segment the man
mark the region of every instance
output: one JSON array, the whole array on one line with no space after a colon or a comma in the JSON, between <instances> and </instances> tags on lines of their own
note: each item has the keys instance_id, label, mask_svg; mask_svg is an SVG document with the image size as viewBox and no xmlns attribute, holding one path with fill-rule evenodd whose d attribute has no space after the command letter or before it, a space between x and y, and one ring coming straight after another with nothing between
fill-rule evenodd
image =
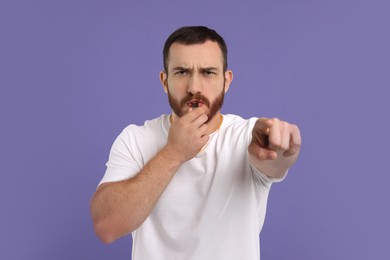
<instances>
[{"instance_id":1,"label":"man","mask_svg":"<svg viewBox=\"0 0 390 260\"><path fill-rule=\"evenodd\" d=\"M143 126L129 125L116 139L111 150L106 172L91 202L91 210L96 233L105 242L109 243L131 232L133 239L133 260L167 259L244 259L260 259L259 236L264 220L268 194L272 183L283 179L288 169L298 158L301 140L298 127L278 119L254 118L246 120L234 115L222 115L220 109L233 77L232 71L227 69L227 49L223 38L214 31L206 27L181 27L167 39L164 48L164 70L160 74L161 82L172 109L172 113L146 122Z\"/></svg>"}]
</instances>

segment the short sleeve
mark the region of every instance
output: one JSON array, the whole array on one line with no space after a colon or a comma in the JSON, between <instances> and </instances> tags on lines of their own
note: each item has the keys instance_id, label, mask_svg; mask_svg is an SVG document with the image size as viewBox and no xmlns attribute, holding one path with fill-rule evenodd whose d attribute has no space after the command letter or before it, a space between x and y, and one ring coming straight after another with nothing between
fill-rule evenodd
<instances>
[{"instance_id":1,"label":"short sleeve","mask_svg":"<svg viewBox=\"0 0 390 260\"><path fill-rule=\"evenodd\" d=\"M272 178L259 171L255 166L251 165L251 168L252 172L258 181L259 181L264 184L269 183L269 184L274 183L280 182L284 180L287 175L288 171L288 169L286 172L282 177L278 178Z\"/></svg>"},{"instance_id":2,"label":"short sleeve","mask_svg":"<svg viewBox=\"0 0 390 260\"><path fill-rule=\"evenodd\" d=\"M135 158L131 148L131 133L126 128L116 139L113 144L110 151L108 163L107 161L106 166L106 171L104 176L98 185L108 182L113 182L125 180L135 176L141 169L140 165Z\"/></svg>"}]
</instances>

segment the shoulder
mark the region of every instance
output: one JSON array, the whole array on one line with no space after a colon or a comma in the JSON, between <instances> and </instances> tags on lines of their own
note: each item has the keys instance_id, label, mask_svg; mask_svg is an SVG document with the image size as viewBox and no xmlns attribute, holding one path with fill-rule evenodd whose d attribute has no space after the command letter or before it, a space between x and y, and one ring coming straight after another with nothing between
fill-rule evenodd
<instances>
[{"instance_id":1,"label":"shoulder","mask_svg":"<svg viewBox=\"0 0 390 260\"><path fill-rule=\"evenodd\" d=\"M244 130L249 128L252 129L254 125L258 118L254 117L247 119L245 119L240 116L232 114L225 114L227 115L223 115L224 120L221 126L221 129L227 130L231 129L235 129L236 130L240 129Z\"/></svg>"},{"instance_id":2,"label":"shoulder","mask_svg":"<svg viewBox=\"0 0 390 260\"><path fill-rule=\"evenodd\" d=\"M113 147L114 150L126 151L131 153L133 157L138 157L140 162L145 157L149 158L151 153L152 155L165 144L167 137L168 131L166 127L169 126L169 116L163 115L157 118L145 121L143 125L130 124L119 134L114 142Z\"/></svg>"},{"instance_id":3,"label":"shoulder","mask_svg":"<svg viewBox=\"0 0 390 260\"><path fill-rule=\"evenodd\" d=\"M161 115L160 117L153 119L145 121L143 125L131 124L124 128L121 133L117 137L116 142L122 142L128 146L132 146L137 145L141 146L146 145L150 143L156 142L156 140L165 140L169 130L169 115Z\"/></svg>"},{"instance_id":4,"label":"shoulder","mask_svg":"<svg viewBox=\"0 0 390 260\"><path fill-rule=\"evenodd\" d=\"M164 114L157 118L146 120L143 125L141 125L131 124L124 128L121 134L121 135L125 136L134 135L146 135L154 133L163 132L168 129L167 128L167 123L169 123L169 116Z\"/></svg>"}]
</instances>

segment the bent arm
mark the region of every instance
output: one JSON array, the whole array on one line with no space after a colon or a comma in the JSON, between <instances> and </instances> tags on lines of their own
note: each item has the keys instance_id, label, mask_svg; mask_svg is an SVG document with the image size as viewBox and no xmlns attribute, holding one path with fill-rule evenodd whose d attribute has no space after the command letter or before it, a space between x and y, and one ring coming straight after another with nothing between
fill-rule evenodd
<instances>
[{"instance_id":1,"label":"bent arm","mask_svg":"<svg viewBox=\"0 0 390 260\"><path fill-rule=\"evenodd\" d=\"M186 114L171 125L168 137L167 145L158 152L141 170L136 176L127 180L113 183L102 184L93 196L91 203L91 212L95 231L101 240L107 243L112 242L118 238L131 232L138 228L150 214L160 197L180 166L195 156L207 142L209 137L206 133L207 125L204 123L208 120L204 109L200 108Z\"/></svg>"},{"instance_id":2,"label":"bent arm","mask_svg":"<svg viewBox=\"0 0 390 260\"><path fill-rule=\"evenodd\" d=\"M173 153L169 148L165 147L152 159L143 168L136 176L130 179L122 181L102 184L95 193L91 201L91 211L95 232L102 241L106 243L110 243L123 236L130 233L140 226L149 215L163 192L181 164L175 157Z\"/></svg>"}]
</instances>

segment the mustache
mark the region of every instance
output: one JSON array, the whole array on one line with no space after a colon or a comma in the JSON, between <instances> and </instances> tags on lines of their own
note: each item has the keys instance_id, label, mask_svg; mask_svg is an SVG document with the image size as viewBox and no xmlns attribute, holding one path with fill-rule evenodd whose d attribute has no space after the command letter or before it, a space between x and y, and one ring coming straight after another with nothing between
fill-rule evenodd
<instances>
[{"instance_id":1,"label":"mustache","mask_svg":"<svg viewBox=\"0 0 390 260\"><path fill-rule=\"evenodd\" d=\"M195 100L200 101L208 107L210 106L210 103L208 99L202 95L198 93L194 94L189 93L188 95L181 100L180 104L181 106L185 106L186 104L192 100Z\"/></svg>"}]
</instances>

